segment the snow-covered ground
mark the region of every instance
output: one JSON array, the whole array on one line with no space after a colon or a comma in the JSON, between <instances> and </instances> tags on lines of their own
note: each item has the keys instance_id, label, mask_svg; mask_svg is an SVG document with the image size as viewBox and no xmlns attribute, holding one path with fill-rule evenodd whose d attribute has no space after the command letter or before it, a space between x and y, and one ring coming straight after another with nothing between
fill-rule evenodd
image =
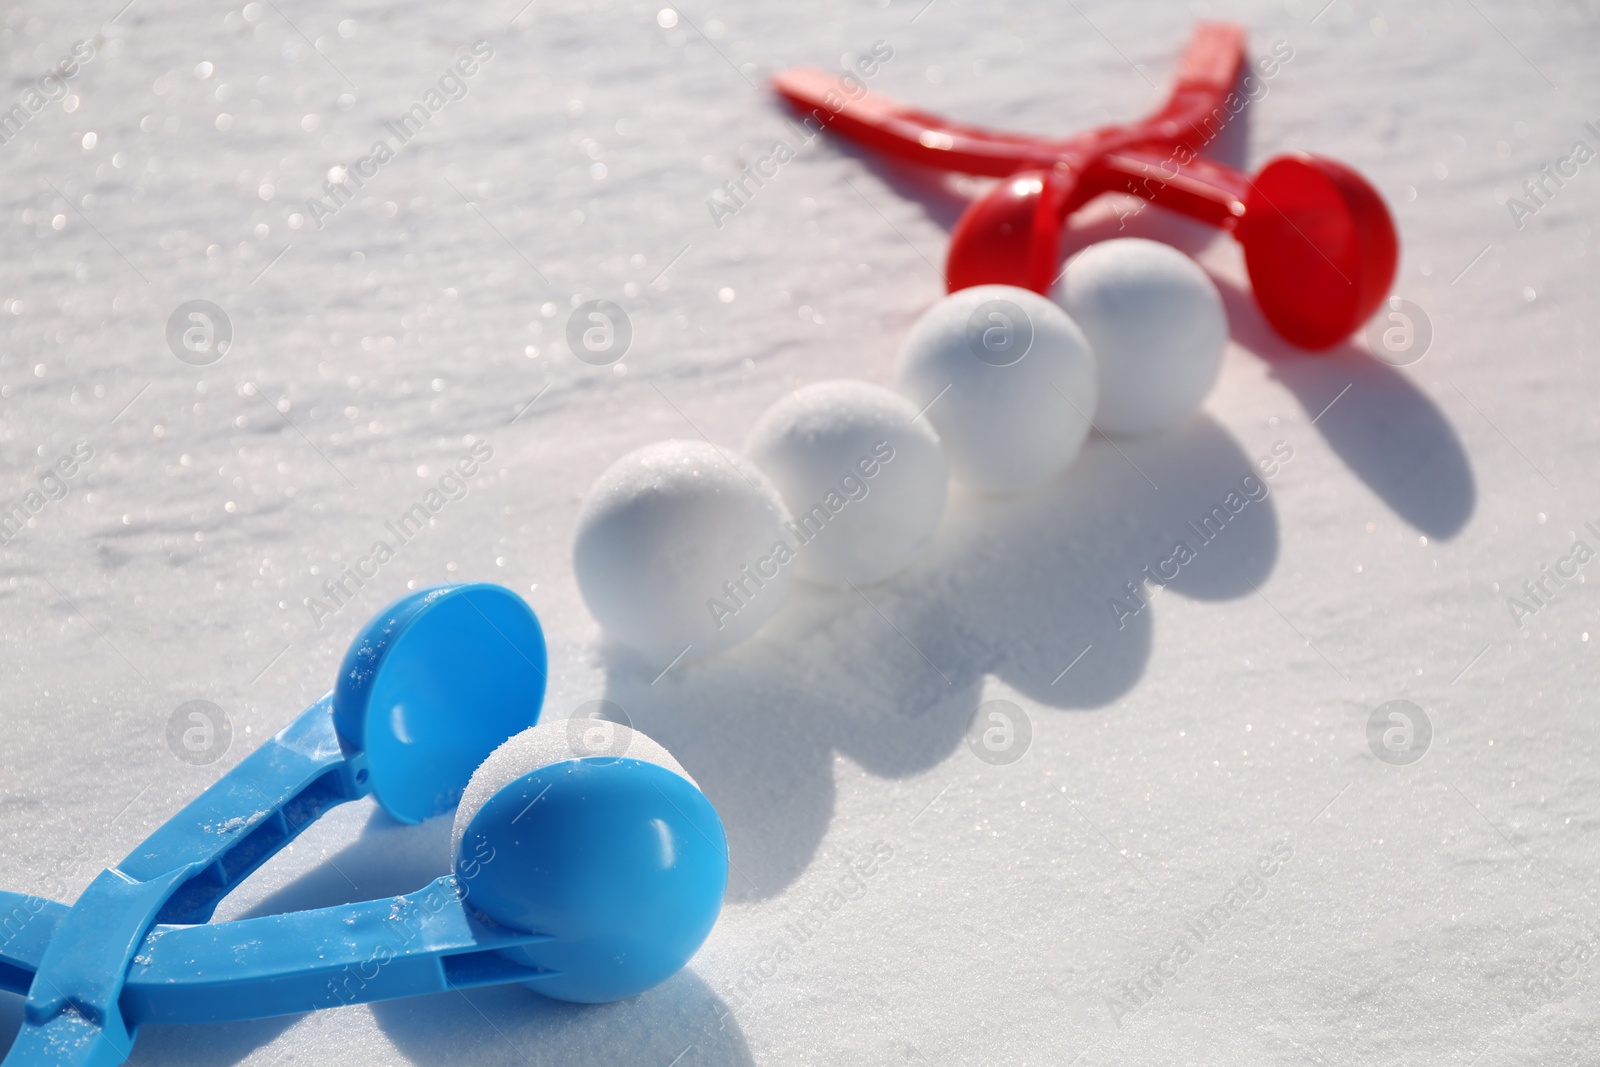
<instances>
[{"instance_id":1,"label":"snow-covered ground","mask_svg":"<svg viewBox=\"0 0 1600 1067\"><path fill-rule=\"evenodd\" d=\"M1600 618L1572 541L1600 549L1595 291L1600 162L1580 162L1575 141L1600 151L1600 11L1593 2L982 4L972 0L765 4L273 2L244 6L114 2L10 7L3 18L5 142L0 148L0 428L4 505L34 511L0 548L0 887L71 900L89 880L326 688L358 624L412 584L492 579L527 596L551 638L550 716L607 699L674 751L722 811L735 865L723 918L689 969L636 1001L595 1008L555 1004L515 987L248 1024L147 1029L135 1063L846 1064L1592 1064L1600 1053L1596 673ZM861 595L802 592L754 643L668 672L605 645L571 577L571 530L583 491L620 454L668 436L737 446L762 410L797 384L848 375L886 384L906 328L937 296L947 231L973 188L889 165L831 139L803 146L764 84L773 71L891 49L869 86L973 122L1061 134L1153 106L1196 16L1246 22L1254 53L1293 51L1217 153L1247 167L1294 148L1347 160L1382 189L1403 234L1397 291L1431 321L1431 349L1404 369L1376 361L1360 339L1316 358L1279 342L1253 307L1232 240L1130 203L1101 203L1068 241L1154 235L1192 252L1225 289L1233 340L1205 411L1173 435L1116 449L1098 437L1060 481L1016 499L956 495L934 547L908 572ZM447 821L403 829L363 803L334 813L229 900L221 918L402 892L447 869ZM1270 491L1120 629L1106 601L1275 451ZM345 604L322 590L474 448L493 458ZM601 297L627 310L632 345L615 366L579 362L564 339L571 308ZM1432 727L1426 755L1406 766L1376 758L1368 718L1388 700L1413 701ZM167 723L193 699L222 708L232 744L208 765L175 758ZM220 361L175 358L168 319L194 299L220 306L233 337ZM967 739L980 703L1020 707L1031 739L1015 762L979 760ZM798 151L731 216L707 200L779 139ZM433 90L439 106L401 136L390 129ZM340 166L363 176L352 198L329 195ZM2 997L0 1035L18 1025L20 1002Z\"/></svg>"}]
</instances>

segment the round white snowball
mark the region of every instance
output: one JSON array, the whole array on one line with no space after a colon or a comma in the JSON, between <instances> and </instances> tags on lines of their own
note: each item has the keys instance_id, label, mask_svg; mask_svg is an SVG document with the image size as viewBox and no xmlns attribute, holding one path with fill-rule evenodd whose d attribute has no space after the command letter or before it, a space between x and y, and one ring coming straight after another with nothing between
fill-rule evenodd
<instances>
[{"instance_id":1,"label":"round white snowball","mask_svg":"<svg viewBox=\"0 0 1600 1067\"><path fill-rule=\"evenodd\" d=\"M1087 335L1099 363L1099 399L1095 425L1105 433L1130 436L1156 434L1176 425L1197 409L1217 378L1228 335L1226 312L1216 286L1198 264L1172 246L1145 239L1130 238L1105 241L1089 247L1070 263L1052 295Z\"/></svg>"},{"instance_id":2,"label":"round white snowball","mask_svg":"<svg viewBox=\"0 0 1600 1067\"><path fill-rule=\"evenodd\" d=\"M744 454L767 474L780 491L793 521L791 531L799 544L794 565L798 577L831 586L877 582L899 572L932 537L942 516L947 492L948 466L937 435L909 402L893 392L861 381L837 380L807 385L779 401L760 418L747 440Z\"/></svg>"},{"instance_id":3,"label":"round white snowball","mask_svg":"<svg viewBox=\"0 0 1600 1067\"><path fill-rule=\"evenodd\" d=\"M574 550L575 576L586 604L607 633L662 667L688 650L686 660L722 650L750 637L781 608L789 592L792 568L767 565L768 575L757 574L778 543L789 541L786 510L776 487L750 462L700 441L669 440L627 454L602 473L584 501L578 519Z\"/></svg>"},{"instance_id":4,"label":"round white snowball","mask_svg":"<svg viewBox=\"0 0 1600 1067\"><path fill-rule=\"evenodd\" d=\"M555 763L595 756L596 752L583 742L584 730L573 726L586 720L547 719L514 735L499 745L472 774L455 814L452 830L452 855L459 854L462 839L473 818L501 790L522 776ZM657 765L697 785L672 754L652 738L621 723L606 723L609 731L604 754L639 760Z\"/></svg>"},{"instance_id":5,"label":"round white snowball","mask_svg":"<svg viewBox=\"0 0 1600 1067\"><path fill-rule=\"evenodd\" d=\"M897 389L934 424L957 479L986 492L1030 489L1061 472L1077 455L1095 414L1096 368L1089 341L1062 309L1043 296L1018 287L987 285L960 290L941 299L914 324L899 359Z\"/></svg>"}]
</instances>

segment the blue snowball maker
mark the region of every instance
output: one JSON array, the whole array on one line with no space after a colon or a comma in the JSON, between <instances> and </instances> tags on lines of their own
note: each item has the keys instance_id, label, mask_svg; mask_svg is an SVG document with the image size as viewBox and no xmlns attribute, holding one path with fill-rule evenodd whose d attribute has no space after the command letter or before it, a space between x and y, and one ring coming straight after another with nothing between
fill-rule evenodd
<instances>
[{"instance_id":1,"label":"blue snowball maker","mask_svg":"<svg viewBox=\"0 0 1600 1067\"><path fill-rule=\"evenodd\" d=\"M671 756L647 737L622 728L608 756L586 752L581 731L559 722L536 727L546 685L546 648L538 620L518 595L497 585L469 584L425 589L401 599L372 619L352 643L334 689L252 752L113 867L99 874L71 907L38 897L0 891L0 988L25 995L23 1024L3 1067L110 1067L127 1062L140 1025L238 1020L490 985L522 983L552 997L584 1003L620 999L649 988L680 970L707 936L721 907L727 872L727 843L715 809ZM207 921L222 898L330 808L370 794L397 819L410 824L464 806L457 819L454 869L416 892L402 896L221 923Z\"/></svg>"}]
</instances>

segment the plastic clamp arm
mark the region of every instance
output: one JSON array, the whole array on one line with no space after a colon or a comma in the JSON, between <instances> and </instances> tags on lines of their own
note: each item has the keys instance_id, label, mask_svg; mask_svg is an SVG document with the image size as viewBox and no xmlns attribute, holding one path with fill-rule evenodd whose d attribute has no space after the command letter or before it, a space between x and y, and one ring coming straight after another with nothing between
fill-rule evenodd
<instances>
[{"instance_id":1,"label":"plastic clamp arm","mask_svg":"<svg viewBox=\"0 0 1600 1067\"><path fill-rule=\"evenodd\" d=\"M1181 59L1173 88L1163 106L1150 116L1130 125L1111 125L1064 140L989 130L956 122L873 93L851 100L836 76L815 68L796 68L773 76L774 89L805 116L802 121L824 127L897 158L947 171L1003 177L1025 169L1047 169L1059 161L1073 161L1114 148L1146 142L1185 143L1198 150L1208 139L1203 123L1222 104L1235 83L1243 62L1245 30L1234 23L1200 22Z\"/></svg>"},{"instance_id":2,"label":"plastic clamp arm","mask_svg":"<svg viewBox=\"0 0 1600 1067\"><path fill-rule=\"evenodd\" d=\"M1175 92L1194 89L1220 96L1233 88L1238 78L1243 58L1246 30L1236 23L1202 21L1196 25L1195 31L1181 58L1175 80Z\"/></svg>"},{"instance_id":3,"label":"plastic clamp arm","mask_svg":"<svg viewBox=\"0 0 1600 1067\"><path fill-rule=\"evenodd\" d=\"M483 921L467 910L455 877L446 875L418 892L399 897L208 925L155 928L149 933L129 968L121 1002L124 1016L139 1023L197 1023L260 1018L330 1007L436 993L451 989L534 981L554 973L521 965L498 954L500 950L549 940L549 936L510 930Z\"/></svg>"},{"instance_id":4,"label":"plastic clamp arm","mask_svg":"<svg viewBox=\"0 0 1600 1067\"><path fill-rule=\"evenodd\" d=\"M26 995L45 952L59 925L69 911L68 907L43 897L0 891L0 989L20 995Z\"/></svg>"},{"instance_id":5,"label":"plastic clamp arm","mask_svg":"<svg viewBox=\"0 0 1600 1067\"><path fill-rule=\"evenodd\" d=\"M1126 131L1126 136L1105 147L1114 148L1152 140L1169 145L1184 144L1196 153L1210 143L1236 112L1225 105L1237 82L1244 63L1245 29L1237 24L1220 22L1200 22L1182 57L1172 91L1162 108Z\"/></svg>"},{"instance_id":6,"label":"plastic clamp arm","mask_svg":"<svg viewBox=\"0 0 1600 1067\"><path fill-rule=\"evenodd\" d=\"M1026 166L1048 166L1056 155L1054 143L1022 134L999 133L957 123L873 93L852 100L843 93L836 76L816 68L795 68L773 76L774 89L802 115L801 122L819 130L830 128L851 139L894 157L947 171L1004 177Z\"/></svg>"},{"instance_id":7,"label":"plastic clamp arm","mask_svg":"<svg viewBox=\"0 0 1600 1067\"><path fill-rule=\"evenodd\" d=\"M217 904L228 892L330 808L363 795L368 791L365 754L345 752L334 727L331 693L324 696L165 823L122 861L118 869L135 880L148 881L179 867L199 867L196 874L173 892L154 921L161 923L200 923L209 919Z\"/></svg>"}]
</instances>

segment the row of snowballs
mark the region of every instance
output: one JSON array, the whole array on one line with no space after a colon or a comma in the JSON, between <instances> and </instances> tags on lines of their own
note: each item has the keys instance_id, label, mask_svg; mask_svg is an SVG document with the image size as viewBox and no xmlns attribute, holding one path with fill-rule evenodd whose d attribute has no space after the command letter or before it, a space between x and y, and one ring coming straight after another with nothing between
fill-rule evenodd
<instances>
[{"instance_id":1,"label":"row of snowballs","mask_svg":"<svg viewBox=\"0 0 1600 1067\"><path fill-rule=\"evenodd\" d=\"M1019 492L1053 479L1074 460L1091 428L1122 438L1161 434L1197 409L1217 377L1227 337L1227 318L1217 289L1197 263L1167 245L1140 239L1117 239L1093 245L1071 262L1049 297L1011 286L976 286L945 296L915 323L899 357L895 392L851 379L807 385L780 400L757 421L738 456L703 441L669 440L629 453L606 470L591 489L579 514L574 569L584 600L607 634L660 665L711 654L749 638L782 608L794 579L854 589L896 575L932 539L944 512L949 477L983 492Z\"/></svg>"}]
</instances>

